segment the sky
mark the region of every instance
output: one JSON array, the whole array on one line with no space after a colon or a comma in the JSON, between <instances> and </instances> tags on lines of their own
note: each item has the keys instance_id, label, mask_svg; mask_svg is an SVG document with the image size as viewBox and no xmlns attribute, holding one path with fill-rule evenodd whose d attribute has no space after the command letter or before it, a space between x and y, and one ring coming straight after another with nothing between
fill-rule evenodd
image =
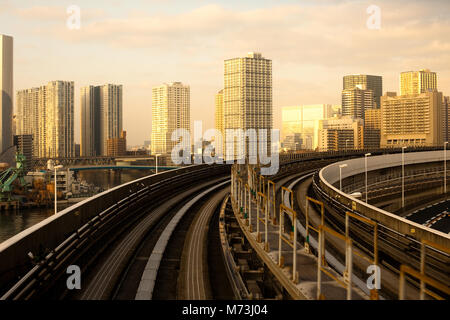
<instances>
[{"instance_id":1,"label":"sky","mask_svg":"<svg viewBox=\"0 0 450 320\"><path fill-rule=\"evenodd\" d=\"M14 91L42 85L54 80L75 81L75 141L80 142L80 117L79 94L81 86L111 83L123 85L123 117L128 145L140 145L151 137L151 88L164 83L180 81L191 87L191 122L202 119L204 130L214 127L214 96L223 86L223 60L243 56L250 52L261 52L264 57L273 60L273 99L274 127L281 128L281 107L305 104L341 104L342 76L349 74L370 74L383 76L383 91L398 91L399 72L428 68L438 74L438 90L450 96L450 0L374 0L368 1L346 0L234 0L218 1L196 0L102 0L88 1L76 0L64 1L0 0L0 34L14 36ZM71 15L67 10L73 4L80 8L80 29L69 29L66 24ZM379 8L380 28L373 28L374 11L366 12L372 4Z\"/></svg>"}]
</instances>

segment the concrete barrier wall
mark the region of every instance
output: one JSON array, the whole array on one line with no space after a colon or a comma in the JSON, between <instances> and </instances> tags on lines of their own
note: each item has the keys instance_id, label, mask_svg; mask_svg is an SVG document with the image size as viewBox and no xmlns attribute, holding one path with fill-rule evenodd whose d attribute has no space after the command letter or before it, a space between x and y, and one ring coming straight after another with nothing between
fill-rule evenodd
<instances>
[{"instance_id":1,"label":"concrete barrier wall","mask_svg":"<svg viewBox=\"0 0 450 320\"><path fill-rule=\"evenodd\" d=\"M333 184L339 181L339 165L346 163L347 167L342 169L342 178L344 178L363 173L365 172L365 158L359 158L334 163L324 168L319 172L320 186L329 196L348 207L369 218L374 220L387 227L402 234L408 235L419 240L423 239L434 242L450 248L450 235L444 233L424 226L408 220L366 203L347 194L334 187ZM402 154L391 154L368 157L367 162L368 171L377 170L401 165L402 161ZM428 152L423 152L405 153L405 165L411 164L436 162L444 160L444 151L432 151ZM447 159L449 159L450 154L447 150Z\"/></svg>"}]
</instances>

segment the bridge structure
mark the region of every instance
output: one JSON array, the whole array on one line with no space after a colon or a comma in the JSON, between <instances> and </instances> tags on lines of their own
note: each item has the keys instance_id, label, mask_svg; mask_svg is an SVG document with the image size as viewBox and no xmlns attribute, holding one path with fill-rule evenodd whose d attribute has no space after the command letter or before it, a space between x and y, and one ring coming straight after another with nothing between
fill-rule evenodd
<instances>
[{"instance_id":1,"label":"bridge structure","mask_svg":"<svg viewBox=\"0 0 450 320\"><path fill-rule=\"evenodd\" d=\"M430 200L447 198L442 189L443 176L443 150L431 149L409 150L402 163L401 149L375 150L281 155L279 172L272 176L260 176L260 167L241 165L198 165L179 168L146 177L111 189L68 208L0 244L0 299L311 299L449 299L449 268L450 234L409 219L408 212ZM80 291L67 288L67 268L71 265L79 266L83 281ZM408 209L399 207L399 196L406 193ZM366 164L364 154L372 153ZM362 193L362 198L355 197L355 192ZM342 164L348 165L339 175Z\"/></svg>"}]
</instances>

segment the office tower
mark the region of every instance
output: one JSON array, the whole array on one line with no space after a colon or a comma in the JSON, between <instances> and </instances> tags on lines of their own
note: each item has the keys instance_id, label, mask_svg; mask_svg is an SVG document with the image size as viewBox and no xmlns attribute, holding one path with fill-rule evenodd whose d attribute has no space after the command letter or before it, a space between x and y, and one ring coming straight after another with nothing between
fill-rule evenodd
<instances>
[{"instance_id":1,"label":"office tower","mask_svg":"<svg viewBox=\"0 0 450 320\"><path fill-rule=\"evenodd\" d=\"M5 35L0 35L0 113L0 155L13 145L12 129L13 96L13 38Z\"/></svg>"},{"instance_id":2,"label":"office tower","mask_svg":"<svg viewBox=\"0 0 450 320\"><path fill-rule=\"evenodd\" d=\"M74 150L75 154L75 158L76 156L77 158L81 156L81 145L79 144L75 144L75 150L74 148L75 152Z\"/></svg>"},{"instance_id":3,"label":"office tower","mask_svg":"<svg viewBox=\"0 0 450 320\"><path fill-rule=\"evenodd\" d=\"M268 155L271 151L270 133L272 128L273 117L272 104L272 61L262 57L261 53L255 53L251 52L245 57L229 59L224 61L224 83L223 96L224 118L224 126L225 130L232 129L255 129L258 135L259 129L267 129L267 145ZM233 151L234 141L229 141L226 139L226 159L241 158L248 154L248 143L243 155L238 154L236 145ZM246 140L256 145L256 141Z\"/></svg>"},{"instance_id":4,"label":"office tower","mask_svg":"<svg viewBox=\"0 0 450 320\"><path fill-rule=\"evenodd\" d=\"M86 156L90 156L107 155L108 152L107 147L108 139L119 138L123 127L123 85L106 84L99 86L88 86L81 88L80 104L81 108L81 155Z\"/></svg>"},{"instance_id":5,"label":"office tower","mask_svg":"<svg viewBox=\"0 0 450 320\"><path fill-rule=\"evenodd\" d=\"M414 71L402 72L400 75L400 95L409 95L425 93L425 92L437 90L437 77L436 73L431 71L427 69L423 69L419 71Z\"/></svg>"},{"instance_id":6,"label":"office tower","mask_svg":"<svg viewBox=\"0 0 450 320\"><path fill-rule=\"evenodd\" d=\"M16 98L17 115L16 122L16 135L26 135L30 134L33 138L33 157L39 157L39 142L40 132L41 128L39 124L39 117L46 110L42 109L43 112L40 112L39 103L40 88L34 88L17 91Z\"/></svg>"},{"instance_id":7,"label":"office tower","mask_svg":"<svg viewBox=\"0 0 450 320\"><path fill-rule=\"evenodd\" d=\"M54 81L40 87L17 91L17 109L18 113L17 122L17 133L20 135L31 134L33 138L33 155L36 157L70 157L74 155L74 83L69 81Z\"/></svg>"},{"instance_id":8,"label":"office tower","mask_svg":"<svg viewBox=\"0 0 450 320\"><path fill-rule=\"evenodd\" d=\"M343 77L343 90L353 89L358 86L360 86L369 90L372 90L375 104L374 107L380 108L380 98L382 95L383 90L382 89L382 76L366 75L348 75Z\"/></svg>"},{"instance_id":9,"label":"office tower","mask_svg":"<svg viewBox=\"0 0 450 320\"><path fill-rule=\"evenodd\" d=\"M122 85L107 84L99 87L100 114L100 139L101 143L100 148L100 155L107 155L107 140L113 138L119 138L123 128L122 105Z\"/></svg>"},{"instance_id":10,"label":"office tower","mask_svg":"<svg viewBox=\"0 0 450 320\"><path fill-rule=\"evenodd\" d=\"M289 149L286 144L293 146L297 142L296 148L311 150L315 150L318 145L318 128L319 120L322 120L333 117L338 115L339 109L329 104L319 104L315 105L306 105L283 107L282 110L282 133L283 147Z\"/></svg>"},{"instance_id":11,"label":"office tower","mask_svg":"<svg viewBox=\"0 0 450 320\"><path fill-rule=\"evenodd\" d=\"M43 88L43 92L45 103L45 124L43 127L45 131L44 152L41 157L72 157L75 155L74 148L74 82L70 81L51 81Z\"/></svg>"},{"instance_id":12,"label":"office tower","mask_svg":"<svg viewBox=\"0 0 450 320\"><path fill-rule=\"evenodd\" d=\"M21 134L17 135L14 135L13 140L16 147L17 152L25 156L25 162L24 167L26 170L30 170L32 165L33 155L33 135L31 134Z\"/></svg>"},{"instance_id":13,"label":"office tower","mask_svg":"<svg viewBox=\"0 0 450 320\"><path fill-rule=\"evenodd\" d=\"M99 93L99 87L91 86L87 86L80 89L81 122L81 139L80 152L81 156L95 156L100 155L101 146L100 145L100 116Z\"/></svg>"},{"instance_id":14,"label":"office tower","mask_svg":"<svg viewBox=\"0 0 450 320\"><path fill-rule=\"evenodd\" d=\"M126 155L126 131L121 131L120 136L121 137L113 138L109 138L107 141L107 155L110 156L122 156Z\"/></svg>"},{"instance_id":15,"label":"office tower","mask_svg":"<svg viewBox=\"0 0 450 320\"><path fill-rule=\"evenodd\" d=\"M344 89L342 92L342 116L349 116L355 118L360 118L364 119L365 111L366 109L371 108L375 106L373 94L373 90L367 89L365 85L357 85L356 87L349 89Z\"/></svg>"},{"instance_id":16,"label":"office tower","mask_svg":"<svg viewBox=\"0 0 450 320\"><path fill-rule=\"evenodd\" d=\"M160 86L152 88L152 119L151 148L153 154L170 154L175 145L179 143L171 140L172 134L176 129L184 129L190 132L190 87L179 82L174 82L169 84L164 84ZM183 141L184 144L190 145L190 141Z\"/></svg>"},{"instance_id":17,"label":"office tower","mask_svg":"<svg viewBox=\"0 0 450 320\"><path fill-rule=\"evenodd\" d=\"M361 149L363 146L363 120L358 118L357 119L346 116L341 118L321 120L319 122L319 127L318 134L319 138L318 149L320 151L338 151L356 149Z\"/></svg>"},{"instance_id":18,"label":"office tower","mask_svg":"<svg viewBox=\"0 0 450 320\"><path fill-rule=\"evenodd\" d=\"M442 92L430 91L421 94L397 96L391 93L387 95L382 96L381 100L382 104L381 113L382 122L381 135L381 147L421 146L438 146L442 145L444 139L443 134L443 124L442 119L443 115L442 104Z\"/></svg>"},{"instance_id":19,"label":"office tower","mask_svg":"<svg viewBox=\"0 0 450 320\"><path fill-rule=\"evenodd\" d=\"M450 96L444 96L443 99L443 103L442 107L443 113L443 136L444 142L450 142Z\"/></svg>"}]
</instances>

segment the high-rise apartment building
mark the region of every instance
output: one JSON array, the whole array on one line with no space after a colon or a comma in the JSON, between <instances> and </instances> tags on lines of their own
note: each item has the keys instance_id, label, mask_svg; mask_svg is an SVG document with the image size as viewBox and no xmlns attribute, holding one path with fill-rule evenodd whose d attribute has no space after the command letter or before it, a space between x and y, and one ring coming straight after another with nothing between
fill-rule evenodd
<instances>
[{"instance_id":1,"label":"high-rise apartment building","mask_svg":"<svg viewBox=\"0 0 450 320\"><path fill-rule=\"evenodd\" d=\"M101 149L100 154L103 155L107 154L107 140L113 138L119 138L123 129L122 104L122 97L123 89L122 85L107 84L100 87L99 97L100 105L100 133Z\"/></svg>"},{"instance_id":2,"label":"high-rise apartment building","mask_svg":"<svg viewBox=\"0 0 450 320\"><path fill-rule=\"evenodd\" d=\"M74 81L51 81L44 87L45 103L45 124L43 127L46 133L45 140L44 152L41 157L71 157L75 155L74 144Z\"/></svg>"},{"instance_id":3,"label":"high-rise apartment building","mask_svg":"<svg viewBox=\"0 0 450 320\"><path fill-rule=\"evenodd\" d=\"M161 85L152 89L152 121L151 144L152 153L157 154L170 154L175 145L179 143L171 140L173 132L178 129L184 129L190 132L190 87L179 82L173 82L173 83ZM183 141L188 147L191 141Z\"/></svg>"},{"instance_id":4,"label":"high-rise apartment building","mask_svg":"<svg viewBox=\"0 0 450 320\"><path fill-rule=\"evenodd\" d=\"M40 88L34 88L17 91L16 98L17 115L16 120L16 135L32 135L33 147L33 156L39 157L39 139L40 133L39 118L40 114L39 103Z\"/></svg>"},{"instance_id":5,"label":"high-rise apartment building","mask_svg":"<svg viewBox=\"0 0 450 320\"><path fill-rule=\"evenodd\" d=\"M329 104L318 104L316 105L310 105L290 106L282 108L282 133L281 135L284 147L289 148L285 145L293 145L291 141L295 141L297 144L295 148L298 149L315 150L318 146L318 129L319 121L333 117L338 115L339 109Z\"/></svg>"},{"instance_id":6,"label":"high-rise apartment building","mask_svg":"<svg viewBox=\"0 0 450 320\"><path fill-rule=\"evenodd\" d=\"M420 146L438 146L442 145L444 139L443 134L443 122L442 93L435 90L419 94L410 95L394 96L392 93L384 95L381 99L382 103L381 114L382 119L381 140L381 147Z\"/></svg>"},{"instance_id":7,"label":"high-rise apartment building","mask_svg":"<svg viewBox=\"0 0 450 320\"><path fill-rule=\"evenodd\" d=\"M432 72L428 69L423 69L419 71L414 71L402 72L400 75L400 95L409 95L425 93L425 92L437 90L437 76L435 72Z\"/></svg>"},{"instance_id":8,"label":"high-rise apartment building","mask_svg":"<svg viewBox=\"0 0 450 320\"><path fill-rule=\"evenodd\" d=\"M272 94L272 61L263 57L261 53L256 53L250 52L246 57L242 57L225 60L224 65L224 82L223 97L224 119L224 129L242 129L245 131L249 129L255 129L258 135L260 129L267 129L267 149L269 154L271 149L270 133L273 125ZM250 138L247 139L247 147L243 154L238 154L236 142L225 138L226 142L226 148L225 153L227 159L240 158L244 158L248 153L248 142L256 146L257 141L250 141Z\"/></svg>"},{"instance_id":9,"label":"high-rise apartment building","mask_svg":"<svg viewBox=\"0 0 450 320\"><path fill-rule=\"evenodd\" d=\"M33 155L36 157L67 157L74 156L74 83L70 81L53 81L44 86L17 91L17 134L22 135L29 134L33 136Z\"/></svg>"},{"instance_id":10,"label":"high-rise apartment building","mask_svg":"<svg viewBox=\"0 0 450 320\"><path fill-rule=\"evenodd\" d=\"M81 123L81 132L80 155L83 156L93 156L100 155L101 148L100 133L100 114L99 87L91 86L88 86L80 88Z\"/></svg>"},{"instance_id":11,"label":"high-rise apartment building","mask_svg":"<svg viewBox=\"0 0 450 320\"><path fill-rule=\"evenodd\" d=\"M107 155L108 151L108 139L112 139L119 138L123 128L123 85L106 84L99 86L88 86L81 88L80 104L81 108L81 155L86 156Z\"/></svg>"},{"instance_id":12,"label":"high-rise apartment building","mask_svg":"<svg viewBox=\"0 0 450 320\"><path fill-rule=\"evenodd\" d=\"M383 94L382 85L382 77L373 75L348 75L343 77L343 90L353 89L354 87L360 86L373 91L373 95L375 104L374 107L380 108L380 98Z\"/></svg>"},{"instance_id":13,"label":"high-rise apartment building","mask_svg":"<svg viewBox=\"0 0 450 320\"><path fill-rule=\"evenodd\" d=\"M365 85L357 85L356 87L349 89L344 89L342 92L342 116L349 116L355 118L359 118L364 119L366 109L373 108L375 104L374 100L373 91L372 89L367 89Z\"/></svg>"},{"instance_id":14,"label":"high-rise apartment building","mask_svg":"<svg viewBox=\"0 0 450 320\"><path fill-rule=\"evenodd\" d=\"M13 97L13 38L5 35L0 35L0 154L7 150L7 149L13 145L12 128Z\"/></svg>"}]
</instances>

